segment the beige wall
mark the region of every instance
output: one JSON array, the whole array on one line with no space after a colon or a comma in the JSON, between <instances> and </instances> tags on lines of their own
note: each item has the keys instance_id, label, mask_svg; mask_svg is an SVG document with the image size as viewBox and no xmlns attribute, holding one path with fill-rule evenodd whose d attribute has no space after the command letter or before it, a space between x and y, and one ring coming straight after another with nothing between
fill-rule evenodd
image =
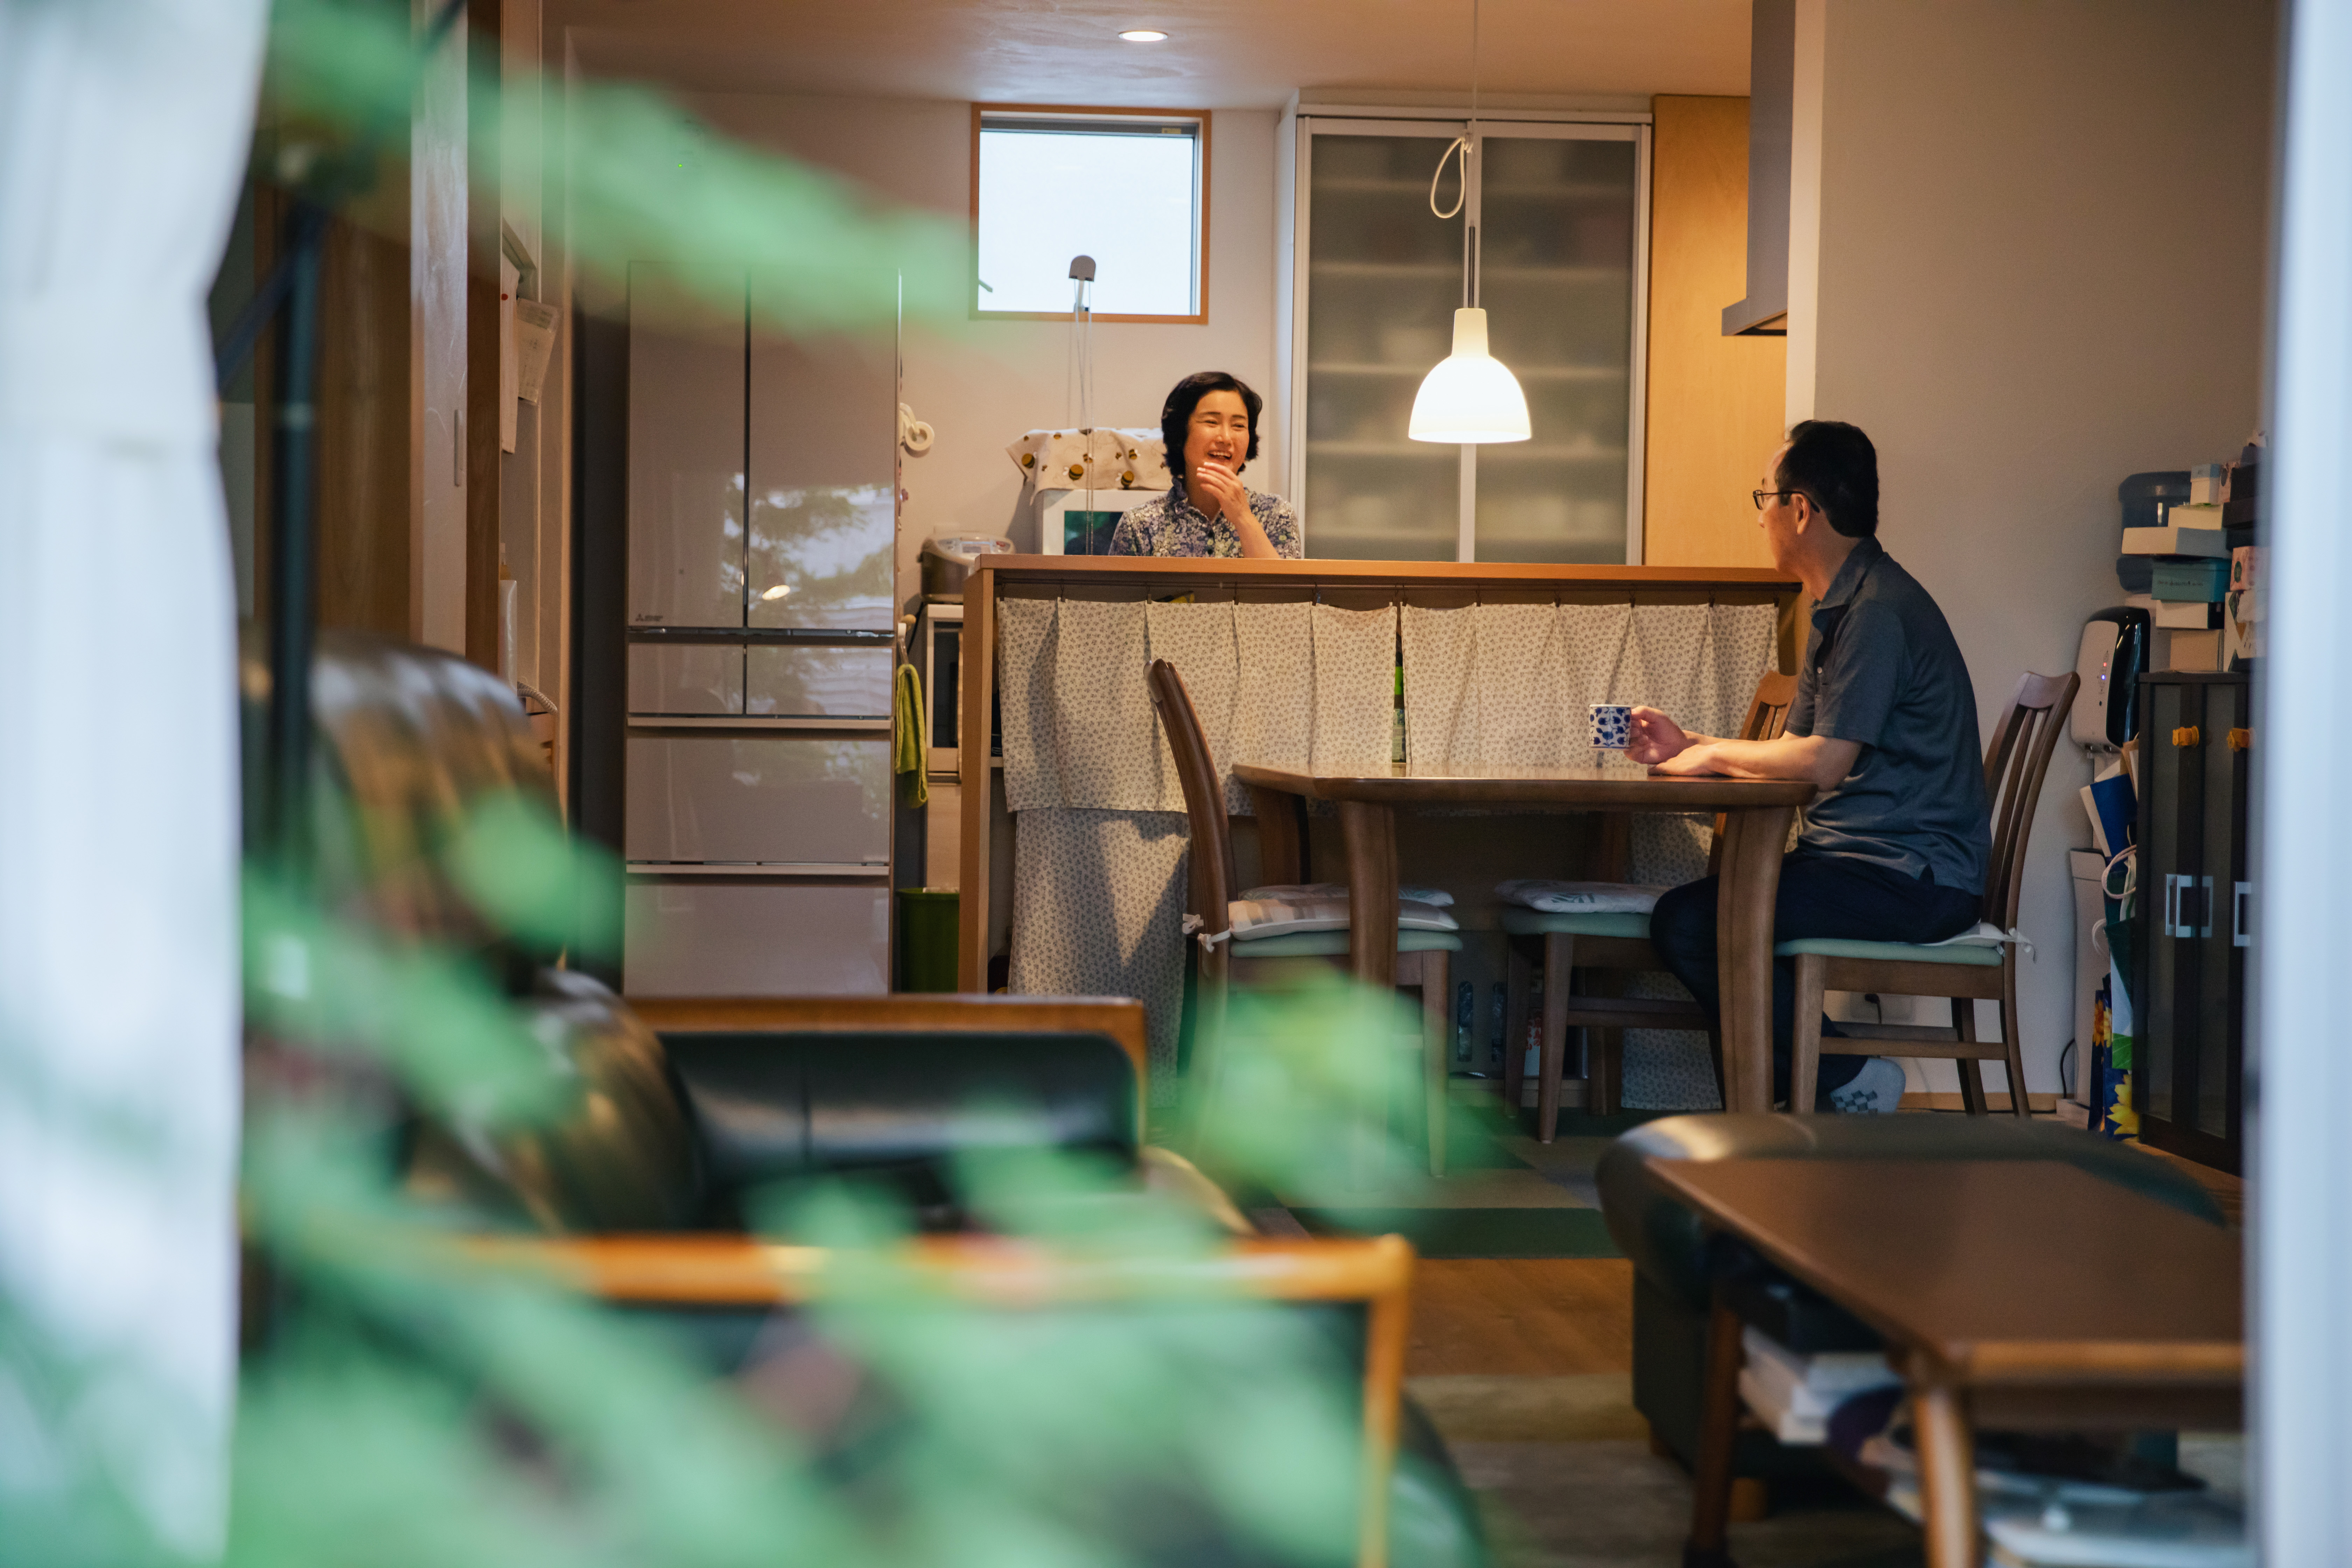
<instances>
[{"instance_id":1,"label":"beige wall","mask_svg":"<svg viewBox=\"0 0 2352 1568\"><path fill-rule=\"evenodd\" d=\"M913 592L912 564L922 539L941 531L1006 533L1023 549L1035 548L1034 518L1024 508L1021 478L1003 448L1028 429L1076 423L1068 380L1071 327L1060 322L983 321L955 335L910 333L906 357L906 400L938 433L929 454L905 459L906 505L900 547L901 595ZM1217 110L1211 136L1211 267L1205 326L1105 323L1095 327L1095 423L1106 426L1156 426L1161 403L1173 382L1198 369L1223 368L1271 396L1274 285L1273 137L1276 116L1272 111ZM969 219L971 120L968 103L903 100L709 95L689 100L720 130L840 172L888 198ZM1270 489L1280 468L1270 426L1250 479Z\"/></svg>"},{"instance_id":2,"label":"beige wall","mask_svg":"<svg viewBox=\"0 0 2352 1568\"><path fill-rule=\"evenodd\" d=\"M1819 282L1809 345L1794 341L1808 314L1791 299L1791 417L1811 414L1860 423L1878 444L1883 479L1882 541L1939 600L1969 664L1987 734L2021 670L2071 670L2084 616L2116 602L2117 481L2128 473L2232 457L2260 416L2273 45L2271 6L2259 1L1981 0L1969 6L1888 5L1881 0L1803 0L1821 14ZM2071 1026L2072 922L2063 851L2089 841L2074 792L2088 777L2080 752L2062 740L2038 814L2022 918L2040 961L2020 966L2030 1089L2050 1090ZM1811 347L1811 406L1794 373Z\"/></svg>"},{"instance_id":3,"label":"beige wall","mask_svg":"<svg viewBox=\"0 0 2352 1568\"><path fill-rule=\"evenodd\" d=\"M1654 100L1653 173L1644 561L1655 566L1770 565L1748 494L1763 462L1780 433L1787 351L1782 337L1724 337L1720 311L1745 294L1748 102L1744 97L1661 97Z\"/></svg>"}]
</instances>

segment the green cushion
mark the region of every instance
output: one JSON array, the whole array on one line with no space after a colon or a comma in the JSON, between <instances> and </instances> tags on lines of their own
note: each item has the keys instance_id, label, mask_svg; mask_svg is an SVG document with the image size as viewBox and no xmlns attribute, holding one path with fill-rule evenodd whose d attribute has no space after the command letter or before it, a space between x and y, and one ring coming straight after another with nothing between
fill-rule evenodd
<instances>
[{"instance_id":1,"label":"green cushion","mask_svg":"<svg viewBox=\"0 0 2352 1568\"><path fill-rule=\"evenodd\" d=\"M2003 961L2000 945L1958 944L1929 946L1839 939L1801 939L1778 944L1774 950L1776 956L1814 955L1864 960L1911 962L1998 968Z\"/></svg>"},{"instance_id":2,"label":"green cushion","mask_svg":"<svg viewBox=\"0 0 2352 1568\"><path fill-rule=\"evenodd\" d=\"M1541 911L1519 906L1503 906L1500 910L1502 928L1514 936L1555 933L1648 940L1651 933L1651 915L1643 912L1567 913Z\"/></svg>"},{"instance_id":3,"label":"green cushion","mask_svg":"<svg viewBox=\"0 0 2352 1568\"><path fill-rule=\"evenodd\" d=\"M1280 932L1252 938L1236 937L1230 945L1232 955L1244 958L1265 958L1288 956L1343 956L1349 952L1349 933L1347 930ZM1460 952L1463 946L1458 932L1409 929L1399 930L1399 952Z\"/></svg>"}]
</instances>

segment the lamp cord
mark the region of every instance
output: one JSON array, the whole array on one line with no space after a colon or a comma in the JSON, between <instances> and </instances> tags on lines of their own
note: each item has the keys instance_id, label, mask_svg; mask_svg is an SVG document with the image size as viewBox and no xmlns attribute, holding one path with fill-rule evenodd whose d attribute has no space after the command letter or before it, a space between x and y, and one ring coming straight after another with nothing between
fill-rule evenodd
<instances>
[{"instance_id":1,"label":"lamp cord","mask_svg":"<svg viewBox=\"0 0 2352 1568\"><path fill-rule=\"evenodd\" d=\"M1454 138L1443 152L1430 185L1429 203L1433 215L1442 220L1449 220L1462 214L1466 204L1468 183L1468 162L1476 131L1479 99L1479 76L1481 0L1473 0L1472 58L1473 89L1468 127L1465 133ZM1458 153L1460 178L1456 201L1449 210L1438 207L1437 190L1449 162L1455 160ZM1475 302L1470 278L1465 275L1465 302ZM1467 259L1467 237L1465 232L1465 263Z\"/></svg>"}]
</instances>

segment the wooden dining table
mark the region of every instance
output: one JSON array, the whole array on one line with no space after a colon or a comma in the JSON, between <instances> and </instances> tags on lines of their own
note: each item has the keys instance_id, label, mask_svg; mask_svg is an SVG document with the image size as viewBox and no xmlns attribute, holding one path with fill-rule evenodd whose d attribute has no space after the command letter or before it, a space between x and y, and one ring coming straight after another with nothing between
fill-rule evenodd
<instances>
[{"instance_id":1,"label":"wooden dining table","mask_svg":"<svg viewBox=\"0 0 2352 1568\"><path fill-rule=\"evenodd\" d=\"M1763 1111L1771 1106L1772 921L1781 858L1793 815L1817 794L1808 782L1658 776L1628 765L1496 770L1459 776L1409 776L1396 770L1375 773L1326 774L1242 763L1233 769L1256 801L1263 876L1269 884L1303 881L1306 857L1299 802L1333 802L1343 830L1350 904L1350 971L1362 983L1385 990L1394 984L1399 910L1396 816L1400 811L1475 807L1507 807L1563 813L1628 812L1725 815L1725 834L1717 922L1726 1110Z\"/></svg>"}]
</instances>

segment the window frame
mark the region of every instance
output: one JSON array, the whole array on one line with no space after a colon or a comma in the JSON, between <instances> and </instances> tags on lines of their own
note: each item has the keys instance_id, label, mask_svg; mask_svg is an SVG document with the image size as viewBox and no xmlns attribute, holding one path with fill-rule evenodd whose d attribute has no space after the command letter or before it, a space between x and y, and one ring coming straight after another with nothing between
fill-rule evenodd
<instances>
[{"instance_id":1,"label":"window frame","mask_svg":"<svg viewBox=\"0 0 2352 1568\"><path fill-rule=\"evenodd\" d=\"M1146 323L1205 326L1209 321L1212 190L1213 111L1204 109L1126 108L992 102L971 104L970 176L971 268L967 294L968 315L973 321L1075 321L1076 312L983 310L979 304L978 268L981 187L981 135L988 117L1009 117L1103 121L1127 118L1188 121L1197 123L1197 296L1194 314L1091 313L1091 321L1107 323Z\"/></svg>"}]
</instances>

